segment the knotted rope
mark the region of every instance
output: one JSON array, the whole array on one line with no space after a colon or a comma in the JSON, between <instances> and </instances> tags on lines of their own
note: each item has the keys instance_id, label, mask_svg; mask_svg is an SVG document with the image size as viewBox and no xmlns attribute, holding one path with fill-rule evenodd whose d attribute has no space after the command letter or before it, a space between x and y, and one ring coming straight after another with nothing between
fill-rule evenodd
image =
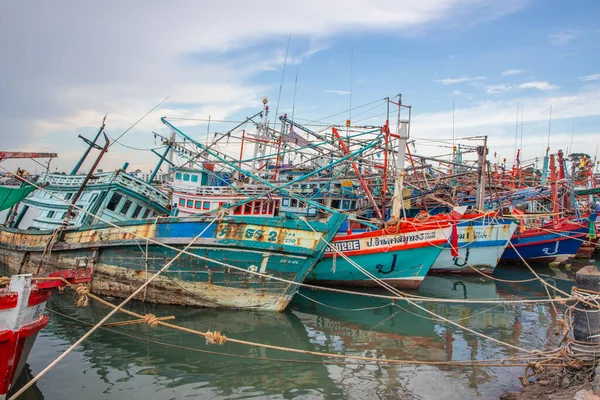
<instances>
[{"instance_id":1,"label":"knotted rope","mask_svg":"<svg viewBox=\"0 0 600 400\"><path fill-rule=\"evenodd\" d=\"M206 343L207 344L211 344L222 345L226 343L227 339L225 335L223 335L218 331L207 331L205 335Z\"/></svg>"},{"instance_id":2,"label":"knotted rope","mask_svg":"<svg viewBox=\"0 0 600 400\"><path fill-rule=\"evenodd\" d=\"M74 289L76 293L79 297L77 301L77 307L87 307L89 303L89 290L86 285L81 284L77 286Z\"/></svg>"}]
</instances>

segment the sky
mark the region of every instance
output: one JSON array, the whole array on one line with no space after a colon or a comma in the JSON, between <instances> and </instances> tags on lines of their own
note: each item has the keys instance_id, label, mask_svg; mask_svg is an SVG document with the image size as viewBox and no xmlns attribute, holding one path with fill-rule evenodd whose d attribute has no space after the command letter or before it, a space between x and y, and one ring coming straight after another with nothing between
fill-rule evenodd
<instances>
[{"instance_id":1,"label":"sky","mask_svg":"<svg viewBox=\"0 0 600 400\"><path fill-rule=\"evenodd\" d=\"M566 2L542 0L370 0L308 0L289 2L223 0L217 2L195 1L22 1L4 2L0 20L0 138L4 150L54 151L60 155L51 165L54 170L69 171L85 147L77 135L92 137L106 114L106 132L114 139L135 124L110 150L100 166L105 169L118 168L127 160L133 168L151 170L158 158L147 149L157 147L152 132L169 133L159 118L165 115L192 137L206 139L207 123L192 119L240 120L261 110L263 96L268 96L271 117L291 112L299 122L316 121L341 124L349 117L355 125L382 125L386 116L384 98L402 94L402 103L412 105L411 137L417 139L414 151L425 155L445 154L449 149L421 139L448 139L487 135L492 160L514 160L515 139L525 161L543 156L545 147L595 155L600 136L600 2L593 0ZM40 169L30 162L4 161L2 166L12 170L18 165ZM225 128L214 122L210 131ZM164 99L158 108L134 124Z\"/></svg>"}]
</instances>

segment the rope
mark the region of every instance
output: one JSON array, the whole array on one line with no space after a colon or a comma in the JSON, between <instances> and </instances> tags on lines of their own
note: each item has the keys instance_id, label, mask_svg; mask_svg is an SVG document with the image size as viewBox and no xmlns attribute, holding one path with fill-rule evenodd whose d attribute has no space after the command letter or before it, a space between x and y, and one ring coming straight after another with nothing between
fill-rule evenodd
<instances>
[{"instance_id":1,"label":"rope","mask_svg":"<svg viewBox=\"0 0 600 400\"><path fill-rule=\"evenodd\" d=\"M469 303L503 303L520 302L520 300L476 300L440 299L421 296L417 296L404 293L402 297L394 296L386 296L368 293L364 293L334 288L330 288L312 285L265 274L256 271L252 271L219 261L215 260L168 245L128 230L96 215L74 204L73 208L93 217L99 221L115 228L137 238L144 240L149 243L178 252L182 251L186 255L206 261L209 261L221 266L249 274L272 280L317 290L357 295L366 297L370 297L401 300L405 297L415 298L422 302L446 302ZM37 185L20 178L25 182L50 195L67 204L71 204L66 201ZM564 301L564 299L532 299L523 302L529 302ZM9 172L5 168L0 165L0 169Z\"/></svg>"},{"instance_id":2,"label":"rope","mask_svg":"<svg viewBox=\"0 0 600 400\"><path fill-rule=\"evenodd\" d=\"M222 345L226 343L227 339L227 338L218 331L213 331L211 332L210 330L205 333L206 344L217 345Z\"/></svg>"},{"instance_id":3,"label":"rope","mask_svg":"<svg viewBox=\"0 0 600 400\"><path fill-rule=\"evenodd\" d=\"M439 315L416 303L407 297L401 292L378 278L353 261L329 243L324 238L320 237L320 240L324 241L329 246L339 255L345 260L361 272L376 282L381 286L391 292L400 296L410 304L419 309L427 313L459 328L470 332L476 335L486 339L517 350L533 354L534 350L528 350L512 344L504 342L476 331ZM308 223L305 218L301 217L299 218L303 221L316 233L312 227Z\"/></svg>"},{"instance_id":4,"label":"rope","mask_svg":"<svg viewBox=\"0 0 600 400\"><path fill-rule=\"evenodd\" d=\"M120 330L109 329L104 325L99 329L129 338L167 347L183 350L207 354L246 359L250 359L264 361L293 363L324 364L364 365L367 362L372 362L376 364L388 364L394 360L384 359L373 359L370 361L361 362L344 360L339 359L332 361L322 360L318 361L290 359L250 356L219 352L201 349L193 347L182 346L155 340L126 333ZM522 360L522 357L509 357L511 358L483 360L479 362L474 362L470 360L463 361L459 360L446 362L432 361L424 361L406 360L406 364L415 363L425 365L449 365L461 367L491 367L495 366L510 367L527 366L529 363L506 363L507 360ZM83 325L93 326L94 324L72 317L47 307L46 309L50 312L79 323Z\"/></svg>"},{"instance_id":5,"label":"rope","mask_svg":"<svg viewBox=\"0 0 600 400\"><path fill-rule=\"evenodd\" d=\"M75 291L79 297L77 301L77 307L87 307L89 303L89 289L83 284L81 284L75 287Z\"/></svg>"},{"instance_id":6,"label":"rope","mask_svg":"<svg viewBox=\"0 0 600 400\"><path fill-rule=\"evenodd\" d=\"M112 306L114 307L106 316L87 332L70 347L60 355L37 375L28 382L8 400L13 400L17 398L64 358L73 350L86 339L112 316L139 293L163 272L167 270L188 248L192 246L199 237L213 224L216 219L215 217L208 226L188 243L184 249L183 249L150 278L117 306ZM88 292L84 295L95 298L98 297ZM80 293L84 293L83 289L76 289L76 292ZM157 325L165 322L157 321ZM144 316L138 316L138 318L144 318Z\"/></svg>"}]
</instances>

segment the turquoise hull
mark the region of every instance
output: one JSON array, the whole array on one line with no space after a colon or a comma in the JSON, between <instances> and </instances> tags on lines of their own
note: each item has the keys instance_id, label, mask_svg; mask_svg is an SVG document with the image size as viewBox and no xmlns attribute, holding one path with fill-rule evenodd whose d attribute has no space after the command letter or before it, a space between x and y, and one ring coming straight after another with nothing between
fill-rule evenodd
<instances>
[{"instance_id":1,"label":"turquoise hull","mask_svg":"<svg viewBox=\"0 0 600 400\"><path fill-rule=\"evenodd\" d=\"M8 267L9 271L34 272L43 264L42 272L52 272L61 268L91 267L94 273L91 289L94 293L118 297L126 297L173 258L193 240L193 245L170 266L168 270L155 279L137 299L158 303L224 308L283 311L299 287L276 278L301 283L326 249L325 241L329 242L346 218L340 214L333 214L326 220L305 222L295 217L262 218L230 216L214 222L212 217L168 218L156 220L127 221L116 224L119 228L103 225L65 230L55 242L51 252L44 253L53 231L30 231L0 227L0 264ZM158 243L146 242L145 237ZM133 232L140 237L123 232Z\"/></svg>"},{"instance_id":2,"label":"turquoise hull","mask_svg":"<svg viewBox=\"0 0 600 400\"><path fill-rule=\"evenodd\" d=\"M418 287L427 274L442 250L442 246L428 246L416 248L349 256L349 258L354 262L376 277L395 287L400 288L414 289ZM339 255L334 258L330 257L322 258L308 275L307 280L320 284L327 285L362 286L379 286L379 284L367 276Z\"/></svg>"}]
</instances>

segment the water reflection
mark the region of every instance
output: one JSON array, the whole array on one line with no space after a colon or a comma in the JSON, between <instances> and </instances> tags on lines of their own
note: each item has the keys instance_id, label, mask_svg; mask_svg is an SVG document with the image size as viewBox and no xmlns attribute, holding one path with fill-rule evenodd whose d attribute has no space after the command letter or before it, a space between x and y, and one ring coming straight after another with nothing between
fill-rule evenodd
<instances>
[{"instance_id":1,"label":"water reflection","mask_svg":"<svg viewBox=\"0 0 600 400\"><path fill-rule=\"evenodd\" d=\"M203 338L163 328L133 325L113 329L137 336L203 351L230 353L241 357L231 357L150 343L100 330L39 383L47 398L119 398L128 397L165 398L199 397L204 398L368 398L438 398L441 392L447 398L494 397L507 388L516 388L522 369L464 368L442 366L330 364L328 360L305 354L294 354L227 343L223 346L206 345ZM471 360L499 358L515 355L515 351L480 337L459 327L450 325L403 301L308 290L303 290L286 313L259 313L172 307L133 303L127 307L142 314L175 315L177 324L199 330L218 330L231 337L292 348L391 359L432 361ZM422 303L426 309L487 335L528 348L540 348L554 338L555 320L545 304L509 305L445 303ZM427 277L416 294L446 299L511 298L515 296L541 296L545 294L533 286L516 286L478 277ZM39 337L29 360L35 372L42 369L89 328L64 317L52 315L51 324ZM107 308L93 304L86 308L75 308L73 295L55 295L49 306L58 312L93 323L106 314ZM292 359L300 362L266 361L266 357ZM372 290L367 293L386 293Z\"/></svg>"}]
</instances>

